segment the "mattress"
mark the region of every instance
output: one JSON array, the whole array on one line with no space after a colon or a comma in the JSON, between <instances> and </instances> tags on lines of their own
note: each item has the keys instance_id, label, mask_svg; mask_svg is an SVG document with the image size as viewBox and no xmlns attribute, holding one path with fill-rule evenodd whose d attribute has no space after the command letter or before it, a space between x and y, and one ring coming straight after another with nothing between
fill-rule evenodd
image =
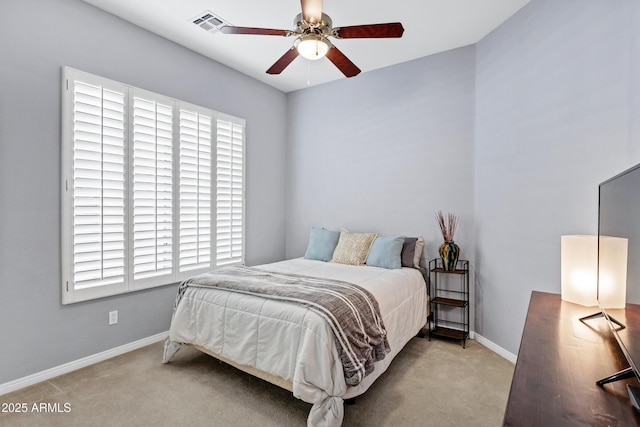
<instances>
[{"instance_id":1,"label":"mattress","mask_svg":"<svg viewBox=\"0 0 640 427\"><path fill-rule=\"evenodd\" d=\"M376 362L374 371L356 386L347 386L332 331L324 318L309 308L295 304L210 288L187 288L174 312L165 353L165 362L169 361L181 344L193 345L248 371L259 371L267 374L261 378L277 378L276 385L291 384L294 396L313 405L307 424L315 426L337 426L341 424L343 413L343 400L357 396L365 392L386 369L405 344L425 326L428 310L426 284L421 271L411 268L390 270L376 267L345 265L299 258L255 267L263 270L331 279L357 284L372 293L378 302L391 350L383 360Z\"/></svg>"}]
</instances>

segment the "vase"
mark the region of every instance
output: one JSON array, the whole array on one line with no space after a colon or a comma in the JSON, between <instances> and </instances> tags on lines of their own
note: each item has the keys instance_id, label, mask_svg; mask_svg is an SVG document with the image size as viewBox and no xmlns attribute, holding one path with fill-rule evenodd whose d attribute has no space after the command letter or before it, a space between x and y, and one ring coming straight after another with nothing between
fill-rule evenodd
<instances>
[{"instance_id":1,"label":"vase","mask_svg":"<svg viewBox=\"0 0 640 427\"><path fill-rule=\"evenodd\" d=\"M459 246L453 241L445 241L439 248L439 253L442 263L444 270L449 271L454 271L456 268L460 250Z\"/></svg>"}]
</instances>

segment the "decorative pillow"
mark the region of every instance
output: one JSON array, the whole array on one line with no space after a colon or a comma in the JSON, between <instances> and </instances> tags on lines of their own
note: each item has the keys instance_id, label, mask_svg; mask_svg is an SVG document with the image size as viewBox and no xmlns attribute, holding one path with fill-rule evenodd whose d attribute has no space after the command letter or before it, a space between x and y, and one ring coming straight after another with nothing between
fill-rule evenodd
<instances>
[{"instance_id":1,"label":"decorative pillow","mask_svg":"<svg viewBox=\"0 0 640 427\"><path fill-rule=\"evenodd\" d=\"M373 242L377 235L377 233L352 233L345 229L341 229L339 240L330 262L335 263L354 265L364 265Z\"/></svg>"},{"instance_id":2,"label":"decorative pillow","mask_svg":"<svg viewBox=\"0 0 640 427\"><path fill-rule=\"evenodd\" d=\"M415 247L414 261L414 265L415 269L420 267L420 262L425 244L424 239L421 235L417 239Z\"/></svg>"},{"instance_id":3,"label":"decorative pillow","mask_svg":"<svg viewBox=\"0 0 640 427\"><path fill-rule=\"evenodd\" d=\"M390 269L398 269L402 267L401 262L401 252L405 240L404 237L384 236L378 236L373 242L366 261L366 265Z\"/></svg>"},{"instance_id":4,"label":"decorative pillow","mask_svg":"<svg viewBox=\"0 0 640 427\"><path fill-rule=\"evenodd\" d=\"M325 261L329 261L332 257L340 236L340 232L332 230L328 230L323 228L311 227L310 235L307 249L304 258Z\"/></svg>"},{"instance_id":5,"label":"decorative pillow","mask_svg":"<svg viewBox=\"0 0 640 427\"><path fill-rule=\"evenodd\" d=\"M401 254L401 263L402 267L414 267L415 251L416 243L418 239L415 238L405 237L404 242Z\"/></svg>"}]
</instances>

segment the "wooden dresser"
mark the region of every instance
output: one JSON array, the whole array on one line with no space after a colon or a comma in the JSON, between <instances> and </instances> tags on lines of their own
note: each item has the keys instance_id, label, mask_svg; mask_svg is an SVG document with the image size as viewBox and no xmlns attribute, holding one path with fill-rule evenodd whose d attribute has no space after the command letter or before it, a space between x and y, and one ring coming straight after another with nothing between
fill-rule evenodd
<instances>
[{"instance_id":1,"label":"wooden dresser","mask_svg":"<svg viewBox=\"0 0 640 427\"><path fill-rule=\"evenodd\" d=\"M640 415L632 406L627 393L626 384L640 385L634 378L607 384L602 387L595 385L596 381L628 367L626 360L604 318L588 320L588 326L578 320L582 317L594 313L594 307L588 308L562 301L560 295L533 291L532 294L504 419L504 426L631 426L640 425ZM628 326L624 333L637 335L640 344L640 306L628 304L626 310L606 311Z\"/></svg>"}]
</instances>

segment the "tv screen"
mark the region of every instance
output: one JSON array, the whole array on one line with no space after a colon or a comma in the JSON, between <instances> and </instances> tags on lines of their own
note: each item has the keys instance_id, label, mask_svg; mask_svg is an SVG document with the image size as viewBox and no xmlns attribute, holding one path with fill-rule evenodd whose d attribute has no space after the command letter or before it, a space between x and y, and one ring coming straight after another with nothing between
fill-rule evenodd
<instances>
[{"instance_id":1,"label":"tv screen","mask_svg":"<svg viewBox=\"0 0 640 427\"><path fill-rule=\"evenodd\" d=\"M610 250L611 240L623 240L626 247L626 260L622 260L622 278L615 278L615 282L622 282L624 278L624 270L626 266L626 304L640 304L640 164L602 183L599 187L598 258L598 301L602 312L608 320L612 330L630 366L624 375L617 374L599 381L599 385L620 379L635 377L640 380L638 365L640 359L640 323L623 310L607 307L607 292L613 278L606 271L612 262L612 254ZM640 394L632 395L638 390L628 386L632 402L639 410ZM611 321L617 318L626 328ZM613 285L625 285L622 283L613 283Z\"/></svg>"}]
</instances>

